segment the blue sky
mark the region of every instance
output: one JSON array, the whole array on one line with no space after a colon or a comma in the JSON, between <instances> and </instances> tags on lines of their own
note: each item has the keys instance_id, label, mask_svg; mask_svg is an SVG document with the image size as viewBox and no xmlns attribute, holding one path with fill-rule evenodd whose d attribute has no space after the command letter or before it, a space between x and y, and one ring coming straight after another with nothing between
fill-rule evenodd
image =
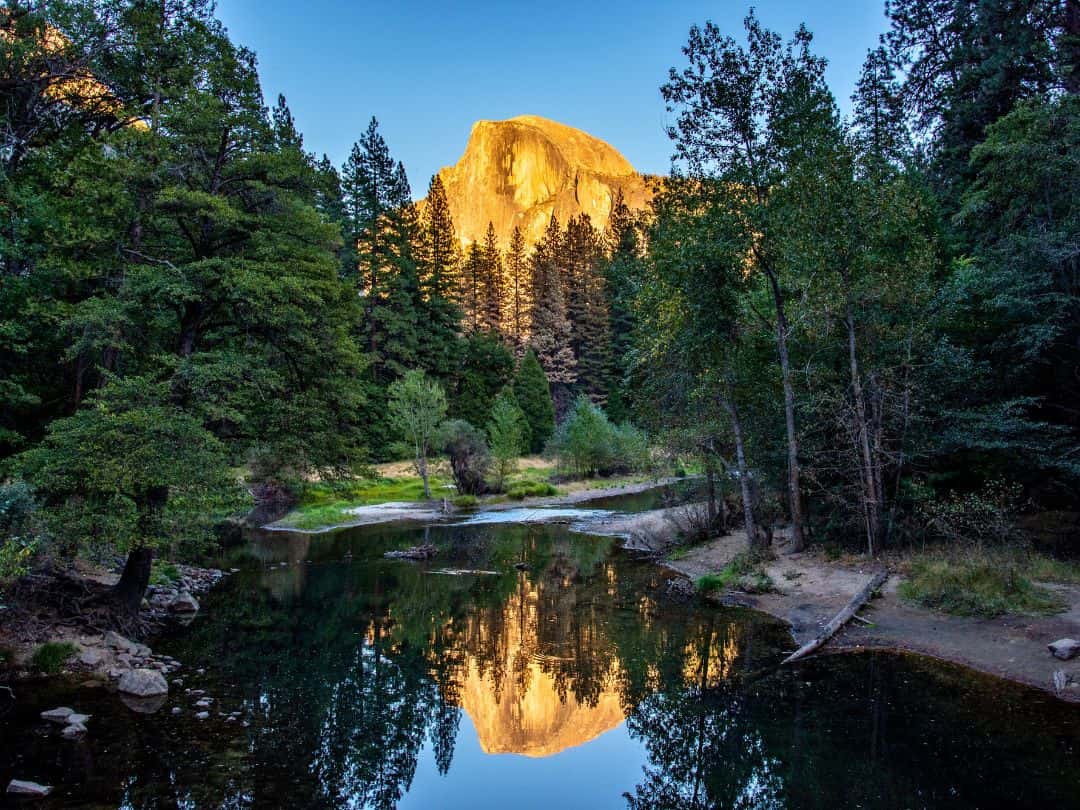
<instances>
[{"instance_id":1,"label":"blue sky","mask_svg":"<svg viewBox=\"0 0 1080 810\"><path fill-rule=\"evenodd\" d=\"M416 198L424 195L431 174L459 158L474 120L501 119L527 113L541 115L584 130L613 144L642 172L666 173L672 149L663 131L668 119L658 90L671 66L683 66L681 49L690 25L710 19L737 37L750 2L588 2L446 2L292 0L218 0L218 13L235 41L255 49L268 104L284 92L310 151L327 154L339 166L374 114L394 156L405 162ZM763 23L787 36L803 21L815 34L815 50L829 60L828 80L844 111L866 52L886 28L882 0L835 0L825 3L767 0L754 4Z\"/></svg>"}]
</instances>

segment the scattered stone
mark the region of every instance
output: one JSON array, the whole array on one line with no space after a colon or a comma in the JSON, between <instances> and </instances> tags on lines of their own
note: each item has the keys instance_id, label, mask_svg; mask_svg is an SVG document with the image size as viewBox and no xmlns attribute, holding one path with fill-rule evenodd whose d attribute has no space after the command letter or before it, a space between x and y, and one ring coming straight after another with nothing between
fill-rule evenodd
<instances>
[{"instance_id":1,"label":"scattered stone","mask_svg":"<svg viewBox=\"0 0 1080 810\"><path fill-rule=\"evenodd\" d=\"M80 724L84 725L91 719L91 715L76 713L72 713L67 717L66 722L69 724Z\"/></svg>"},{"instance_id":2,"label":"scattered stone","mask_svg":"<svg viewBox=\"0 0 1080 810\"><path fill-rule=\"evenodd\" d=\"M206 695L205 690L197 689L187 689L185 692L192 695L198 697Z\"/></svg>"},{"instance_id":3,"label":"scattered stone","mask_svg":"<svg viewBox=\"0 0 1080 810\"><path fill-rule=\"evenodd\" d=\"M142 644L133 644L132 650L134 655L142 658L146 658L152 655L152 651L149 646Z\"/></svg>"},{"instance_id":4,"label":"scattered stone","mask_svg":"<svg viewBox=\"0 0 1080 810\"><path fill-rule=\"evenodd\" d=\"M168 694L168 685L161 673L151 669L136 669L127 671L120 678L118 689L122 692L139 697L150 697Z\"/></svg>"},{"instance_id":5,"label":"scattered stone","mask_svg":"<svg viewBox=\"0 0 1080 810\"><path fill-rule=\"evenodd\" d=\"M16 796L31 797L44 797L48 795L52 792L52 787L34 782L14 779L12 779L9 783L6 789L7 794Z\"/></svg>"},{"instance_id":6,"label":"scattered stone","mask_svg":"<svg viewBox=\"0 0 1080 810\"><path fill-rule=\"evenodd\" d=\"M1057 658L1061 660L1070 660L1080 653L1080 641L1069 638L1062 638L1048 645L1049 651Z\"/></svg>"},{"instance_id":7,"label":"scattered stone","mask_svg":"<svg viewBox=\"0 0 1080 810\"><path fill-rule=\"evenodd\" d=\"M185 591L178 594L171 602L169 607L172 612L181 613L192 613L197 612L200 608L199 603L190 592Z\"/></svg>"},{"instance_id":8,"label":"scattered stone","mask_svg":"<svg viewBox=\"0 0 1080 810\"><path fill-rule=\"evenodd\" d=\"M198 701L194 704L196 708L207 709L211 706L213 701L209 698L203 698Z\"/></svg>"},{"instance_id":9,"label":"scattered stone","mask_svg":"<svg viewBox=\"0 0 1080 810\"><path fill-rule=\"evenodd\" d=\"M171 714L176 715L178 715L182 713L182 709L179 707L173 707L171 710Z\"/></svg>"},{"instance_id":10,"label":"scattered stone","mask_svg":"<svg viewBox=\"0 0 1080 810\"><path fill-rule=\"evenodd\" d=\"M201 711L195 714L195 718L198 720L203 721L207 720L210 716L208 711Z\"/></svg>"},{"instance_id":11,"label":"scattered stone","mask_svg":"<svg viewBox=\"0 0 1080 810\"><path fill-rule=\"evenodd\" d=\"M54 722L63 723L68 722L68 718L74 714L74 710L68 707L58 707L53 709L41 712L40 718Z\"/></svg>"},{"instance_id":12,"label":"scattered stone","mask_svg":"<svg viewBox=\"0 0 1080 810\"><path fill-rule=\"evenodd\" d=\"M81 723L73 723L66 726L61 733L65 739L73 739L83 736L87 731L87 727Z\"/></svg>"},{"instance_id":13,"label":"scattered stone","mask_svg":"<svg viewBox=\"0 0 1080 810\"><path fill-rule=\"evenodd\" d=\"M205 668L200 668L195 671L199 675L204 675L206 671Z\"/></svg>"}]
</instances>

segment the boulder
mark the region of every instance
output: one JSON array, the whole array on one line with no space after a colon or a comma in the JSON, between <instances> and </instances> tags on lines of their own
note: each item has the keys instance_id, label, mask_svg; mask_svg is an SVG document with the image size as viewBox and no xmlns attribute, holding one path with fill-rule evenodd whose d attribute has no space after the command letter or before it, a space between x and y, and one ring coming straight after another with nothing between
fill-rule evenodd
<instances>
[{"instance_id":1,"label":"boulder","mask_svg":"<svg viewBox=\"0 0 1080 810\"><path fill-rule=\"evenodd\" d=\"M179 613L192 613L197 612L200 608L199 603L191 593L187 591L183 591L176 596L169 604L169 608L172 612Z\"/></svg>"},{"instance_id":2,"label":"boulder","mask_svg":"<svg viewBox=\"0 0 1080 810\"><path fill-rule=\"evenodd\" d=\"M41 718L53 722L64 723L68 722L68 718L74 714L74 710L68 707L58 707L40 713Z\"/></svg>"},{"instance_id":3,"label":"boulder","mask_svg":"<svg viewBox=\"0 0 1080 810\"><path fill-rule=\"evenodd\" d=\"M8 795L27 797L45 797L51 793L53 787L40 784L35 782L13 779L9 783L6 790Z\"/></svg>"},{"instance_id":4,"label":"boulder","mask_svg":"<svg viewBox=\"0 0 1080 810\"><path fill-rule=\"evenodd\" d=\"M66 726L62 731L62 736L66 739L73 739L83 736L87 731L87 727L81 723L74 723Z\"/></svg>"},{"instance_id":5,"label":"boulder","mask_svg":"<svg viewBox=\"0 0 1080 810\"><path fill-rule=\"evenodd\" d=\"M110 658L109 654L106 650L96 647L83 650L78 659L81 664L89 667L96 668L105 664Z\"/></svg>"},{"instance_id":6,"label":"boulder","mask_svg":"<svg viewBox=\"0 0 1080 810\"><path fill-rule=\"evenodd\" d=\"M121 676L118 686L119 691L138 697L151 697L168 694L168 683L159 671L147 669L136 669L127 671Z\"/></svg>"},{"instance_id":7,"label":"boulder","mask_svg":"<svg viewBox=\"0 0 1080 810\"><path fill-rule=\"evenodd\" d=\"M135 713L148 715L156 713L164 707L168 700L168 695L160 695L149 697L136 697L132 695L123 693L119 693L118 697L125 706Z\"/></svg>"},{"instance_id":8,"label":"boulder","mask_svg":"<svg viewBox=\"0 0 1080 810\"><path fill-rule=\"evenodd\" d=\"M201 711L195 714L195 718L201 721L207 720L210 716L208 711Z\"/></svg>"},{"instance_id":9,"label":"boulder","mask_svg":"<svg viewBox=\"0 0 1080 810\"><path fill-rule=\"evenodd\" d=\"M72 713L67 717L66 722L69 724L80 724L84 725L91 719L91 715L76 713Z\"/></svg>"},{"instance_id":10,"label":"boulder","mask_svg":"<svg viewBox=\"0 0 1080 810\"><path fill-rule=\"evenodd\" d=\"M1069 660L1075 657L1080 651L1080 641L1069 638L1063 638L1049 644L1048 649L1055 657L1061 660Z\"/></svg>"},{"instance_id":11,"label":"boulder","mask_svg":"<svg viewBox=\"0 0 1080 810\"><path fill-rule=\"evenodd\" d=\"M105 645L126 653L133 652L135 647L134 643L114 631L107 631L104 636L104 641Z\"/></svg>"}]
</instances>

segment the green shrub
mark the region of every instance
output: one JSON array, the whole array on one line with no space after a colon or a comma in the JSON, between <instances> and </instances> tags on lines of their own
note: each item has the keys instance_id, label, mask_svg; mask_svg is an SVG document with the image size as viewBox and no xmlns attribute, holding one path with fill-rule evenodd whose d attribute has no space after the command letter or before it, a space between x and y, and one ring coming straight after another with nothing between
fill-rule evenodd
<instances>
[{"instance_id":1,"label":"green shrub","mask_svg":"<svg viewBox=\"0 0 1080 810\"><path fill-rule=\"evenodd\" d=\"M454 498L453 501L454 506L460 508L469 508L477 506L479 502L478 498L473 495L461 495Z\"/></svg>"},{"instance_id":2,"label":"green shrub","mask_svg":"<svg viewBox=\"0 0 1080 810\"><path fill-rule=\"evenodd\" d=\"M172 562L164 560L154 560L152 566L150 580L150 584L157 585L170 585L180 580L181 575L176 565Z\"/></svg>"},{"instance_id":3,"label":"green shrub","mask_svg":"<svg viewBox=\"0 0 1080 810\"><path fill-rule=\"evenodd\" d=\"M12 648L4 646L0 646L0 670L10 669L14 665L15 659L15 653Z\"/></svg>"},{"instance_id":4,"label":"green shrub","mask_svg":"<svg viewBox=\"0 0 1080 810\"><path fill-rule=\"evenodd\" d=\"M586 396L582 395L575 402L567 418L559 427L549 444L549 452L556 456L560 467L580 476L609 475L647 469L650 465L650 456L646 434L628 423L616 426L610 422L604 411L592 403Z\"/></svg>"},{"instance_id":5,"label":"green shrub","mask_svg":"<svg viewBox=\"0 0 1080 810\"><path fill-rule=\"evenodd\" d=\"M0 583L15 579L26 572L31 557L39 544L42 532L37 504L30 487L25 481L17 480L12 482L0 484Z\"/></svg>"},{"instance_id":6,"label":"green shrub","mask_svg":"<svg viewBox=\"0 0 1080 810\"><path fill-rule=\"evenodd\" d=\"M507 493L508 497L514 500L521 500L527 497L534 497L553 496L558 494L558 490L551 483L536 481L524 481L516 483L510 487Z\"/></svg>"},{"instance_id":7,"label":"green shrub","mask_svg":"<svg viewBox=\"0 0 1080 810\"><path fill-rule=\"evenodd\" d=\"M69 642L47 642L36 648L30 662L33 669L45 674L56 674L60 672L65 662L77 652L77 647Z\"/></svg>"},{"instance_id":8,"label":"green shrub","mask_svg":"<svg viewBox=\"0 0 1080 810\"><path fill-rule=\"evenodd\" d=\"M901 596L920 605L952 614L990 618L1009 613L1035 615L1046 615L1062 611L1067 607L1058 596L1032 583L1026 561L1014 554L1000 553L996 554L971 554L961 557L926 554L911 561L909 575L899 586Z\"/></svg>"},{"instance_id":9,"label":"green shrub","mask_svg":"<svg viewBox=\"0 0 1080 810\"><path fill-rule=\"evenodd\" d=\"M775 584L762 568L761 563L765 556L759 553L739 552L721 572L706 574L699 578L696 583L698 589L704 592L717 591L735 588L750 593L767 593L775 590Z\"/></svg>"}]
</instances>

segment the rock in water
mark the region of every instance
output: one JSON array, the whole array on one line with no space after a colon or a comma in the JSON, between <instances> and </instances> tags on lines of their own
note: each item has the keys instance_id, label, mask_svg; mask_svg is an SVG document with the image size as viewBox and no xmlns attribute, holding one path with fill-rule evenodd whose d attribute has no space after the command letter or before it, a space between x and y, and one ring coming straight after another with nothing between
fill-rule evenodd
<instances>
[{"instance_id":1,"label":"rock in water","mask_svg":"<svg viewBox=\"0 0 1080 810\"><path fill-rule=\"evenodd\" d=\"M1055 657L1061 660L1070 660L1080 653L1080 641L1069 638L1063 638L1048 645L1048 648Z\"/></svg>"},{"instance_id":2,"label":"rock in water","mask_svg":"<svg viewBox=\"0 0 1080 810\"><path fill-rule=\"evenodd\" d=\"M57 707L57 708L41 712L40 718L54 722L63 723L68 722L68 718L74 714L74 710L68 707Z\"/></svg>"},{"instance_id":3,"label":"rock in water","mask_svg":"<svg viewBox=\"0 0 1080 810\"><path fill-rule=\"evenodd\" d=\"M40 784L35 782L13 779L9 783L6 790L7 794L15 796L30 797L45 797L51 793L53 787Z\"/></svg>"},{"instance_id":4,"label":"rock in water","mask_svg":"<svg viewBox=\"0 0 1080 810\"><path fill-rule=\"evenodd\" d=\"M455 165L439 171L460 243L483 242L489 221L493 226L501 247L505 251L514 228L519 226L527 246L539 242L553 214L564 227L569 218L588 213L594 227L603 232L615 201L620 191L628 208L639 210L646 207L653 196L644 177L612 146L580 130L538 116L524 115L501 121L478 121L473 125L464 154Z\"/></svg>"},{"instance_id":5,"label":"rock in water","mask_svg":"<svg viewBox=\"0 0 1080 810\"><path fill-rule=\"evenodd\" d=\"M61 733L65 739L73 739L83 736L87 731L87 727L81 723L73 723L66 726Z\"/></svg>"},{"instance_id":6,"label":"rock in water","mask_svg":"<svg viewBox=\"0 0 1080 810\"><path fill-rule=\"evenodd\" d=\"M172 612L181 613L192 613L196 612L200 609L200 605L193 595L189 592L183 591L176 596L171 602L169 606Z\"/></svg>"},{"instance_id":7,"label":"rock in water","mask_svg":"<svg viewBox=\"0 0 1080 810\"><path fill-rule=\"evenodd\" d=\"M159 671L148 669L127 670L121 677L117 688L122 692L139 697L152 697L168 694L168 685L163 675Z\"/></svg>"}]
</instances>

